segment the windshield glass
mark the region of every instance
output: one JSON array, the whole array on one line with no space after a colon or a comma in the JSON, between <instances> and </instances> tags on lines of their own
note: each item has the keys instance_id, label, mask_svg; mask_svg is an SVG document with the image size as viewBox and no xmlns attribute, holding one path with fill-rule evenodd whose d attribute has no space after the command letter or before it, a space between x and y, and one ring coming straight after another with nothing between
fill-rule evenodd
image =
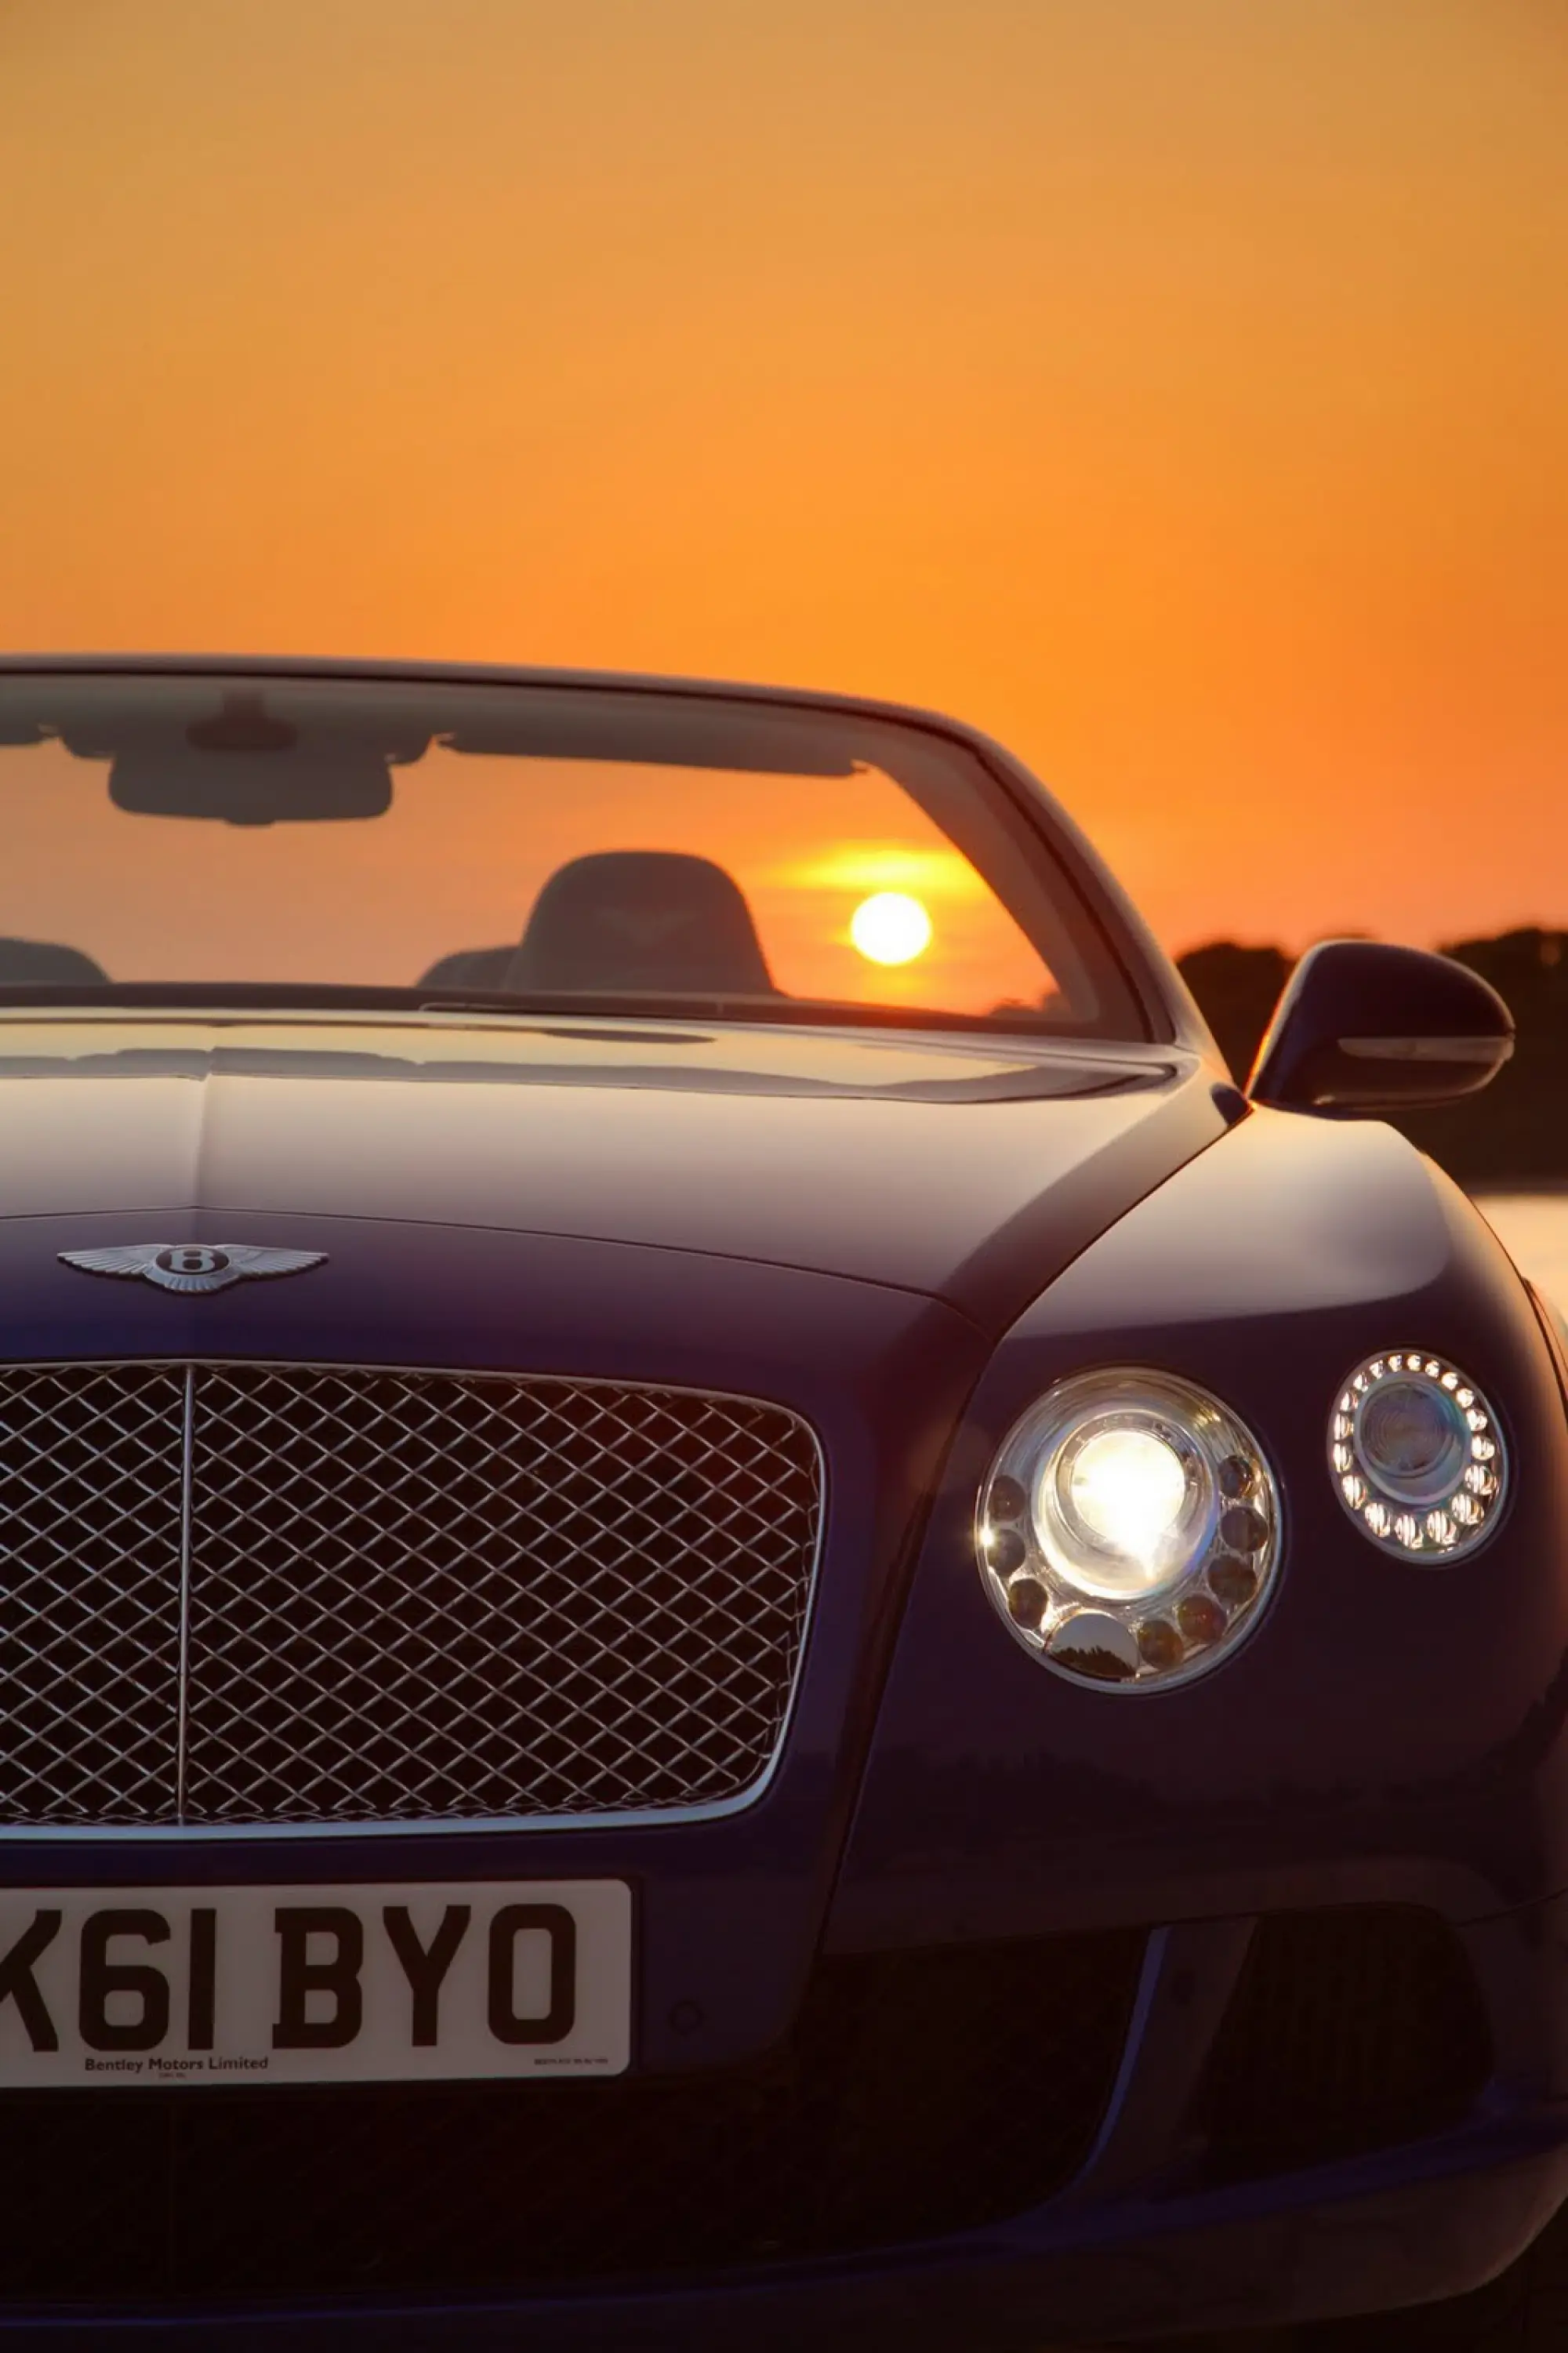
<instances>
[{"instance_id":1,"label":"windshield glass","mask_svg":"<svg viewBox=\"0 0 1568 2353\"><path fill-rule=\"evenodd\" d=\"M637 690L298 679L32 675L0 680L0 1004L211 993L216 1001L282 991L292 1004L349 989L434 1007L468 1002L548 1010L557 1002L653 1013L721 1008L736 1018L963 1021L1128 1039L1144 1034L1130 992L1094 922L1042 841L967 751L918 727L823 711Z\"/></svg>"}]
</instances>

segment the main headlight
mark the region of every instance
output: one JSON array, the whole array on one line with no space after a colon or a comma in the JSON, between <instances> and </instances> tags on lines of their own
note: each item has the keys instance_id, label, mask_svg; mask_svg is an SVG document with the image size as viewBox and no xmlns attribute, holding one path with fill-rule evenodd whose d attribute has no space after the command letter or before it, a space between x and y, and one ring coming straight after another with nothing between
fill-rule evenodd
<instances>
[{"instance_id":1,"label":"main headlight","mask_svg":"<svg viewBox=\"0 0 1568 2353\"><path fill-rule=\"evenodd\" d=\"M1079 1679L1140 1688L1187 1679L1222 1657L1255 1621L1279 1567L1280 1523L1278 1488L1257 1440L1230 1409L1194 1385L1149 1369L1105 1369L1061 1380L1017 1422L1000 1450L980 1496L975 1545L987 1589L1016 1638L1045 1663Z\"/></svg>"},{"instance_id":2,"label":"main headlight","mask_svg":"<svg viewBox=\"0 0 1568 2353\"><path fill-rule=\"evenodd\" d=\"M1398 1351L1364 1360L1350 1376L1334 1406L1329 1430L1329 1465L1342 1505L1367 1536L1388 1551L1435 1565L1472 1550L1494 1525L1508 1486L1507 1457L1495 1415L1487 1399L1465 1376L1443 1359L1420 1352Z\"/></svg>"}]
</instances>

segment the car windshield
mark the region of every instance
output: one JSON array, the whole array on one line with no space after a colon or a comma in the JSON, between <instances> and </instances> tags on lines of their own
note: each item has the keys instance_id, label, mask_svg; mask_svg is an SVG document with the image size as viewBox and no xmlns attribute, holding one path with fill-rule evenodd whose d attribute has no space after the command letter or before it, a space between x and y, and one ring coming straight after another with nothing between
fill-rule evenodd
<instances>
[{"instance_id":1,"label":"car windshield","mask_svg":"<svg viewBox=\"0 0 1568 2353\"><path fill-rule=\"evenodd\" d=\"M630 1014L722 1013L740 1018L956 1022L1128 1039L1145 1034L1129 987L1095 920L1038 833L974 754L931 729L857 712L647 689L202 675L25 674L0 678L0 1004L191 1001L342 1004L344 992L395 1005L551 1011L583 1005Z\"/></svg>"}]
</instances>

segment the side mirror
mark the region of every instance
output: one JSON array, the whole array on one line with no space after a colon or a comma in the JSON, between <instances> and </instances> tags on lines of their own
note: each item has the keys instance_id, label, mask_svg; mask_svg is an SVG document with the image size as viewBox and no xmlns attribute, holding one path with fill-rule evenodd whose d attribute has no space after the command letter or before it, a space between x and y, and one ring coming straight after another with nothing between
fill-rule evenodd
<instances>
[{"instance_id":1,"label":"side mirror","mask_svg":"<svg viewBox=\"0 0 1568 2353\"><path fill-rule=\"evenodd\" d=\"M1321 943L1301 958L1284 988L1247 1086L1257 1103L1289 1109L1375 1113L1446 1103L1477 1092L1493 1078L1514 1050L1513 1018L1500 996L1479 976L1447 957L1401 946L1352 939Z\"/></svg>"}]
</instances>

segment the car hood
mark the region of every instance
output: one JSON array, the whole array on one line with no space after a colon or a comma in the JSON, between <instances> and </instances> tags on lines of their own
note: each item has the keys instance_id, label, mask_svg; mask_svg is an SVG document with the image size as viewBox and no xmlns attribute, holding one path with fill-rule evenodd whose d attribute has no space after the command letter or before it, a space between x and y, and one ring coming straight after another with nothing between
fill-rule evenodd
<instances>
[{"instance_id":1,"label":"car hood","mask_svg":"<svg viewBox=\"0 0 1568 2353\"><path fill-rule=\"evenodd\" d=\"M485 1022L8 1018L0 1028L0 1217L113 1216L125 1239L222 1238L225 1219L258 1240L257 1219L373 1220L509 1230L771 1263L924 1293L996 1329L1125 1210L1225 1130L1211 1068L1186 1052L930 1034L637 1023Z\"/></svg>"}]
</instances>

